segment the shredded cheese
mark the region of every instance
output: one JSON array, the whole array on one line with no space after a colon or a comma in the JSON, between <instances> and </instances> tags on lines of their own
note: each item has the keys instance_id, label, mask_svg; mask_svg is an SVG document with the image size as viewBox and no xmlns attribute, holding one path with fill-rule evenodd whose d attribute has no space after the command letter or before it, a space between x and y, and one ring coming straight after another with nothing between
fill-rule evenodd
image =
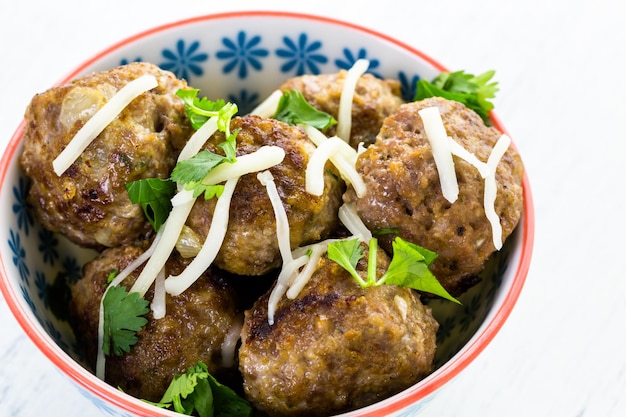
<instances>
[{"instance_id":1,"label":"shredded cheese","mask_svg":"<svg viewBox=\"0 0 626 417\"><path fill-rule=\"evenodd\" d=\"M158 320L165 317L166 311L166 296L164 284L165 276L165 272L163 268L157 275L155 282L155 287L154 292L153 299L150 306L152 313L154 319Z\"/></svg>"},{"instance_id":2,"label":"shredded cheese","mask_svg":"<svg viewBox=\"0 0 626 417\"><path fill-rule=\"evenodd\" d=\"M309 259L308 255L304 255L287 262L283 261L282 269L269 296L268 303L268 321L269 325L273 325L274 323L276 309L278 303L285 293L291 284L291 282L302 266L304 266Z\"/></svg>"},{"instance_id":3,"label":"shredded cheese","mask_svg":"<svg viewBox=\"0 0 626 417\"><path fill-rule=\"evenodd\" d=\"M218 124L217 126L218 118L216 117L212 117L204 123L189 139L181 151L178 157L178 161L189 159L198 153L206 141L218 130Z\"/></svg>"},{"instance_id":4,"label":"shredded cheese","mask_svg":"<svg viewBox=\"0 0 626 417\"><path fill-rule=\"evenodd\" d=\"M261 103L257 107L252 110L250 114L255 115L266 118L272 117L276 112L278 105L283 94L282 90L276 90L271 94Z\"/></svg>"},{"instance_id":5,"label":"shredded cheese","mask_svg":"<svg viewBox=\"0 0 626 417\"><path fill-rule=\"evenodd\" d=\"M289 262L293 260L291 256L290 229L287 215L277 190L272 174L268 171L265 171L257 174L257 178L262 185L266 188L274 212L276 225L276 232L280 254L284 262Z\"/></svg>"},{"instance_id":6,"label":"shredded cheese","mask_svg":"<svg viewBox=\"0 0 626 417\"><path fill-rule=\"evenodd\" d=\"M475 155L468 151L451 137L448 137L451 153L456 156L457 156L473 166L478 170L480 174L483 179L487 177L491 171L489 167L486 163L479 160Z\"/></svg>"},{"instance_id":7,"label":"shredded cheese","mask_svg":"<svg viewBox=\"0 0 626 417\"><path fill-rule=\"evenodd\" d=\"M286 294L288 298L295 299L303 288L309 281L315 271L317 270L319 262L324 253L326 253L328 244L325 241L311 246L311 252L307 261L303 268L296 276L292 278L290 286Z\"/></svg>"},{"instance_id":8,"label":"shredded cheese","mask_svg":"<svg viewBox=\"0 0 626 417\"><path fill-rule=\"evenodd\" d=\"M501 159L507 150L511 141L509 136L502 134L496 143L488 159L487 164L491 171L485 179L484 194L484 207L485 213L490 223L492 230L492 239L496 250L500 250L503 244L502 239L502 228L499 217L495 210L495 202L497 194L497 185L495 176L497 167Z\"/></svg>"},{"instance_id":9,"label":"shredded cheese","mask_svg":"<svg viewBox=\"0 0 626 417\"><path fill-rule=\"evenodd\" d=\"M429 107L423 109L418 112L423 121L425 132L428 140L431 146L433 155L439 176L443 196L451 203L455 202L458 197L459 191L453 159L447 134L438 107Z\"/></svg>"},{"instance_id":10,"label":"shredded cheese","mask_svg":"<svg viewBox=\"0 0 626 417\"><path fill-rule=\"evenodd\" d=\"M182 204L173 207L166 221L162 226L163 231L163 235L153 254L148 261L129 292L137 292L143 297L154 281L158 273L164 266L171 253L174 248L183 227L196 200L192 199Z\"/></svg>"},{"instance_id":11,"label":"shredded cheese","mask_svg":"<svg viewBox=\"0 0 626 417\"><path fill-rule=\"evenodd\" d=\"M218 199L213 215L209 231L202 247L197 255L189 265L177 276L169 276L165 281L165 291L170 294L175 296L179 295L193 284L206 270L213 262L219 252L227 230L230 211L230 204L239 176L228 180L225 185L223 193Z\"/></svg>"},{"instance_id":12,"label":"shredded cheese","mask_svg":"<svg viewBox=\"0 0 626 417\"><path fill-rule=\"evenodd\" d=\"M229 368L235 365L236 352L237 344L240 338L242 328L244 319L243 314L241 314L234 318L231 326L225 336L221 345L222 361L222 365L227 368Z\"/></svg>"},{"instance_id":13,"label":"shredded cheese","mask_svg":"<svg viewBox=\"0 0 626 417\"><path fill-rule=\"evenodd\" d=\"M59 176L62 175L83 152L89 145L122 111L129 103L142 94L147 91L158 86L157 79L151 75L144 75L129 82L123 87L100 109L85 123L59 155L52 162L54 172Z\"/></svg>"},{"instance_id":14,"label":"shredded cheese","mask_svg":"<svg viewBox=\"0 0 626 417\"><path fill-rule=\"evenodd\" d=\"M345 202L339 209L338 214L339 219L352 235L359 238L362 242L369 242L372 237L372 233L363 222L353 205Z\"/></svg>"},{"instance_id":15,"label":"shredded cheese","mask_svg":"<svg viewBox=\"0 0 626 417\"><path fill-rule=\"evenodd\" d=\"M367 70L369 66L369 61L364 59L358 59L347 72L344 82L341 94L338 112L336 134L346 142L350 141L352 118L352 107L356 86L359 79Z\"/></svg>"},{"instance_id":16,"label":"shredded cheese","mask_svg":"<svg viewBox=\"0 0 626 417\"><path fill-rule=\"evenodd\" d=\"M353 187L358 197L362 197L366 191L366 186L362 178L355 168L357 156L357 152L344 141L336 136L328 138L316 128L306 124L303 128L311 140L317 147L310 158L305 173L306 177L306 191L314 195L322 195L324 184L324 168L327 160L330 160L337 169L344 180Z\"/></svg>"}]
</instances>

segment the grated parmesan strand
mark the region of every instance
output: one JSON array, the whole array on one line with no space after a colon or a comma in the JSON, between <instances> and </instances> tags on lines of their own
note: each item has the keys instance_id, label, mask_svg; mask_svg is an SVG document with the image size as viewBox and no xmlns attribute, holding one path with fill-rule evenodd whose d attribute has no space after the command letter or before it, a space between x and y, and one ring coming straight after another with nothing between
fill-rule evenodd
<instances>
[{"instance_id":1,"label":"grated parmesan strand","mask_svg":"<svg viewBox=\"0 0 626 417\"><path fill-rule=\"evenodd\" d=\"M336 134L342 139L348 143L350 140L352 117L352 103L357 83L359 79L367 70L369 66L369 61L365 59L358 59L347 72L341 93L337 119L337 125Z\"/></svg>"},{"instance_id":2,"label":"grated parmesan strand","mask_svg":"<svg viewBox=\"0 0 626 417\"><path fill-rule=\"evenodd\" d=\"M275 90L262 102L250 112L250 114L259 116L265 118L269 118L273 116L276 112L278 105L283 94L282 90Z\"/></svg>"},{"instance_id":3,"label":"grated parmesan strand","mask_svg":"<svg viewBox=\"0 0 626 417\"><path fill-rule=\"evenodd\" d=\"M284 262L281 271L269 296L268 303L268 323L272 326L274 323L274 318L278 302L279 302L287 290L293 278L300 268L305 265L309 258L308 255L303 255L288 262Z\"/></svg>"},{"instance_id":4,"label":"grated parmesan strand","mask_svg":"<svg viewBox=\"0 0 626 417\"><path fill-rule=\"evenodd\" d=\"M287 263L293 260L291 253L290 232L290 228L287 215L277 190L272 174L268 171L265 171L257 174L257 178L262 185L266 188L268 196L272 205L274 213L276 225L276 232L279 249L283 263Z\"/></svg>"},{"instance_id":5,"label":"grated parmesan strand","mask_svg":"<svg viewBox=\"0 0 626 417\"><path fill-rule=\"evenodd\" d=\"M286 294L288 298L295 299L303 288L309 281L313 274L317 269L321 258L327 250L327 243L321 242L316 244L312 245L311 252L309 258L304 267L294 278Z\"/></svg>"},{"instance_id":6,"label":"grated parmesan strand","mask_svg":"<svg viewBox=\"0 0 626 417\"><path fill-rule=\"evenodd\" d=\"M455 202L458 197L459 191L454 164L446 131L438 107L429 107L423 109L418 112L422 119L427 138L431 146L433 156L439 176L443 196L451 203Z\"/></svg>"},{"instance_id":7,"label":"grated parmesan strand","mask_svg":"<svg viewBox=\"0 0 626 417\"><path fill-rule=\"evenodd\" d=\"M155 281L155 286L153 298L150 306L154 320L158 320L165 317L166 311L166 296L164 284L165 276L165 271L163 268L157 275Z\"/></svg>"},{"instance_id":8,"label":"grated parmesan strand","mask_svg":"<svg viewBox=\"0 0 626 417\"><path fill-rule=\"evenodd\" d=\"M489 167L486 163L479 160L475 155L468 151L451 137L448 137L451 153L464 160L476 168L479 172L483 180L491 171Z\"/></svg>"},{"instance_id":9,"label":"grated parmesan strand","mask_svg":"<svg viewBox=\"0 0 626 417\"><path fill-rule=\"evenodd\" d=\"M218 198L208 234L198 254L186 268L177 276L169 276L165 281L165 291L170 294L175 296L179 295L191 286L206 270L211 265L218 253L224 239L228 225L231 200L239 177L227 180L222 195Z\"/></svg>"},{"instance_id":10,"label":"grated parmesan strand","mask_svg":"<svg viewBox=\"0 0 626 417\"><path fill-rule=\"evenodd\" d=\"M178 162L188 159L197 154L206 142L218 129L218 117L211 117L191 136L179 154L178 158Z\"/></svg>"},{"instance_id":11,"label":"grated parmesan strand","mask_svg":"<svg viewBox=\"0 0 626 417\"><path fill-rule=\"evenodd\" d=\"M131 292L137 292L143 297L154 281L158 273L164 266L171 253L174 248L183 227L195 202L195 198L182 204L173 207L166 221L162 226L163 234L154 252L146 264L130 291Z\"/></svg>"},{"instance_id":12,"label":"grated parmesan strand","mask_svg":"<svg viewBox=\"0 0 626 417\"><path fill-rule=\"evenodd\" d=\"M129 82L113 95L80 129L63 150L52 162L54 172L59 176L63 174L91 143L123 110L129 103L142 94L147 91L158 86L158 81L153 75L144 75Z\"/></svg>"},{"instance_id":13,"label":"grated parmesan strand","mask_svg":"<svg viewBox=\"0 0 626 417\"><path fill-rule=\"evenodd\" d=\"M363 222L353 205L345 202L339 209L338 214L339 219L352 235L359 238L362 242L369 242L372 237L372 233Z\"/></svg>"},{"instance_id":14,"label":"grated parmesan strand","mask_svg":"<svg viewBox=\"0 0 626 417\"><path fill-rule=\"evenodd\" d=\"M311 194L319 196L323 193L324 181L324 169L326 161L330 160L339 172L344 181L352 185L358 197L362 197L366 191L366 186L362 178L355 167L357 156L357 152L344 141L336 136L328 138L316 128L305 124L304 129L309 137L317 147L310 158L305 171L306 191Z\"/></svg>"},{"instance_id":15,"label":"grated parmesan strand","mask_svg":"<svg viewBox=\"0 0 626 417\"><path fill-rule=\"evenodd\" d=\"M491 172L485 179L484 194L484 210L492 229L492 237L494 246L496 250L500 250L503 244L502 239L502 228L499 217L495 210L495 202L497 194L497 185L495 175L498 164L510 145L511 140L508 136L503 134L496 143L488 159L487 164Z\"/></svg>"}]
</instances>

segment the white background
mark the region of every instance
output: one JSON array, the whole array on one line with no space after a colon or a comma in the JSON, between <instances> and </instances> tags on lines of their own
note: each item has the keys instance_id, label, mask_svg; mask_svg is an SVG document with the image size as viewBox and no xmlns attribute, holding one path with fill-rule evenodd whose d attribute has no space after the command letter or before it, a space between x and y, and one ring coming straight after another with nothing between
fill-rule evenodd
<instances>
[{"instance_id":1,"label":"white background","mask_svg":"<svg viewBox=\"0 0 626 417\"><path fill-rule=\"evenodd\" d=\"M452 70L463 69L476 73L495 68L501 91L496 101L496 112L518 146L530 178L536 209L535 248L530 272L516 308L495 340L465 371L440 392L419 416L423 417L470 416L490 417L547 416L626 416L626 274L624 269L626 229L626 191L624 165L626 106L626 14L615 0L578 1L552 0L499 1L475 0L389 1L287 1L131 0L117 1L25 0L3 2L0 8L0 142L3 150L32 95L48 88L81 62L113 43L153 26L200 14L247 9L287 10L330 16L372 28L418 48ZM96 417L99 413L39 352L15 322L4 301L0 297L0 416Z\"/></svg>"}]
</instances>

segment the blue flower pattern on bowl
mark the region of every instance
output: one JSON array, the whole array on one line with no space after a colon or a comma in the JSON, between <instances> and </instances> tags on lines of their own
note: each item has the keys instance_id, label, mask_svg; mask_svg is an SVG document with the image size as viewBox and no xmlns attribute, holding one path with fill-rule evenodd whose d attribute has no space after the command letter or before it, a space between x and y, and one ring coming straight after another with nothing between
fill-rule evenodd
<instances>
[{"instance_id":1,"label":"blue flower pattern on bowl","mask_svg":"<svg viewBox=\"0 0 626 417\"><path fill-rule=\"evenodd\" d=\"M268 56L269 52L267 49L258 47L261 41L261 36L257 35L253 36L248 40L245 31L239 31L235 41L226 37L221 40L226 49L221 50L216 53L217 60L218 59L227 61L222 71L227 74L238 68L237 74L240 79L245 79L248 75L248 69L249 67L256 71L261 71L263 67L260 59Z\"/></svg>"},{"instance_id":2,"label":"blue flower pattern on bowl","mask_svg":"<svg viewBox=\"0 0 626 417\"><path fill-rule=\"evenodd\" d=\"M292 72L295 67L295 76L303 75L307 73L318 75L321 71L319 65L325 64L329 61L327 57L319 52L323 45L321 41L315 40L309 42L309 38L306 33L302 33L294 39L284 35L283 39L284 47L276 50L276 55L286 61L280 68L282 72L287 74Z\"/></svg>"},{"instance_id":3,"label":"blue flower pattern on bowl","mask_svg":"<svg viewBox=\"0 0 626 417\"><path fill-rule=\"evenodd\" d=\"M171 71L178 77L183 79L190 80L190 75L201 76L204 72L201 64L209 59L209 55L199 50L200 46L200 40L193 41L188 44L182 39L177 41L174 50L164 48L161 55L167 60L159 65L162 69Z\"/></svg>"},{"instance_id":4,"label":"blue flower pattern on bowl","mask_svg":"<svg viewBox=\"0 0 626 417\"><path fill-rule=\"evenodd\" d=\"M166 45L160 49L160 58L155 63L165 70L172 71L177 77L185 79L193 86L195 80L205 75L211 65L220 61L222 74L234 74L240 80L249 79L253 73L264 71L264 61L272 57L280 62L279 69L286 78L306 74L317 74L347 69L358 59L364 58L370 61L368 72L382 79L384 74L399 79L403 98L409 102L414 97L417 82L421 77L419 73L384 67L385 62L373 57L365 47L345 46L336 51L336 46L325 49L325 43L302 32L281 35L278 46L259 35L252 35L240 29L233 38L224 37L214 51L205 49L204 41L199 39L179 39L172 45ZM20 280L19 285L22 296L36 318L61 348L79 361L80 356L72 336L59 329L63 326L50 310L47 290L59 273L63 274L71 284L80 278L82 266L86 258L67 257L60 262L66 243L57 235L43 229L35 224L30 205L26 199L27 179L20 175L12 189L14 201L12 208L14 219L5 239ZM438 338L439 347L435 367L440 366L454 356L473 335L481 321L487 314L500 285L502 276L507 269L508 252L506 244L502 251L491 261L486 270L484 282L462 297L463 310L449 311L459 306L437 300L426 300L427 304L442 316ZM230 92L223 97L238 104L241 114L247 113L265 98L264 90L254 84L243 84L240 90ZM119 417L131 416L113 407L79 387L80 391L107 415ZM415 415L423 407L424 401L409 407L394 415L400 417ZM38 244L27 251L22 242L33 230L37 230ZM130 54L131 58L119 56L116 61L120 65L142 59L136 54ZM35 279L31 280L31 270L28 265L36 265Z\"/></svg>"}]
</instances>

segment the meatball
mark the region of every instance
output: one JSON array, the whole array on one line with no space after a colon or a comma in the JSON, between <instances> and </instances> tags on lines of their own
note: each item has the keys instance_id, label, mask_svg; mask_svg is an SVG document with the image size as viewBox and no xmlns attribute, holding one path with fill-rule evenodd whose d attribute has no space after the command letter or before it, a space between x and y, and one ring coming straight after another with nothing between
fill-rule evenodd
<instances>
[{"instance_id":1,"label":"meatball","mask_svg":"<svg viewBox=\"0 0 626 417\"><path fill-rule=\"evenodd\" d=\"M20 159L21 165L32 183L28 198L39 221L49 230L62 233L78 245L100 249L129 243L152 230L139 205L132 204L125 188L126 182L153 177L167 178L175 163L177 154L191 134L191 128L186 116L182 100L175 96L176 90L186 87L186 82L176 79L173 74L148 63L134 63L104 72L95 73L36 95L29 104L25 114L26 123L23 137L24 149ZM129 82L145 74L157 77L158 86L134 99L104 130L63 174L58 177L53 171L52 162L91 116L109 100L115 93Z\"/></svg>"},{"instance_id":2,"label":"meatball","mask_svg":"<svg viewBox=\"0 0 626 417\"><path fill-rule=\"evenodd\" d=\"M268 294L260 298L250 310L246 311L239 358L246 396L258 408L273 416L313 416L330 415L362 407L384 399L416 383L431 372L436 348L436 333L439 325L432 316L430 308L423 305L418 294L411 289L389 285L361 288L354 278L340 266L323 256L317 270L298 296L291 301L285 297L277 304L274 325L268 323ZM384 252L379 249L377 274L380 278L390 261ZM363 259L356 267L364 277L367 266Z\"/></svg>"},{"instance_id":3,"label":"meatball","mask_svg":"<svg viewBox=\"0 0 626 417\"><path fill-rule=\"evenodd\" d=\"M370 74L365 74L357 81L352 106L352 115L351 132L349 143L356 149L358 144L362 142L366 145L373 143L385 117L391 115L402 103L400 83L396 80L384 80L377 78ZM347 71L343 70L338 73L317 75L304 75L287 80L279 89L283 91L295 90L300 91L310 104L317 109L326 112L337 119L340 99ZM324 131L331 136L335 134L336 125Z\"/></svg>"},{"instance_id":4,"label":"meatball","mask_svg":"<svg viewBox=\"0 0 626 417\"><path fill-rule=\"evenodd\" d=\"M455 156L454 161L459 187L459 198L453 203L449 203L442 194L437 170L418 110L433 106L439 107L447 134L485 163L501 133L493 127L487 127L477 114L460 103L439 98L431 98L421 101L402 105L395 114L385 120L375 143L359 156L356 166L368 189L363 198L357 198L353 190L348 190L343 199L353 203L364 222L371 230L392 228L402 238L436 252L440 255L431 266L432 271L451 294L459 295L479 281L477 274L483 269L485 261L495 250L492 238L492 231L484 210L484 181L475 167ZM497 192L495 210L501 219L503 241L514 229L520 218L523 204L522 187L523 165L514 147L509 147L496 170ZM393 235L381 236L381 245L390 252Z\"/></svg>"},{"instance_id":5,"label":"meatball","mask_svg":"<svg viewBox=\"0 0 626 417\"><path fill-rule=\"evenodd\" d=\"M222 344L233 329L238 332L242 318L238 311L234 290L220 275L218 271L210 269L179 297L167 295L165 318L154 319L151 312L146 316L148 323L137 333L138 341L124 356L107 356L105 378L107 382L138 398L154 401L159 401L175 375L183 373L199 361L204 362L213 375L226 374L229 368L236 370L235 356L222 358ZM140 246L125 246L106 249L95 259L84 266L84 277L71 287L70 322L76 335L78 344L84 351L89 365L95 366L97 350L97 331L100 300L107 285L107 277L111 270L121 270L143 252ZM187 262L175 256L167 260L166 274L179 274ZM129 290L139 270L121 284ZM152 300L153 294L152 288L146 295L146 300Z\"/></svg>"},{"instance_id":6,"label":"meatball","mask_svg":"<svg viewBox=\"0 0 626 417\"><path fill-rule=\"evenodd\" d=\"M305 187L305 171L309 156L316 148L301 129L273 119L266 119L255 116L235 117L231 124L231 130L240 129L237 138L237 155L252 153L264 145L275 145L284 149L286 155L283 161L270 169L289 220L291 249L325 238L334 231L338 224L337 214L345 187L334 167L328 162L325 174L325 189L320 197L307 193ZM257 179L255 173L246 175L239 180L231 201L229 224L224 241L215 261L217 266L229 272L240 275L257 276L265 274L280 266L281 260L276 233L275 215L265 187ZM205 200L201 198L196 201L186 224L203 242L208 233L217 199ZM215 146L225 140L221 131L209 139L207 146L214 152L222 152Z\"/></svg>"}]
</instances>

